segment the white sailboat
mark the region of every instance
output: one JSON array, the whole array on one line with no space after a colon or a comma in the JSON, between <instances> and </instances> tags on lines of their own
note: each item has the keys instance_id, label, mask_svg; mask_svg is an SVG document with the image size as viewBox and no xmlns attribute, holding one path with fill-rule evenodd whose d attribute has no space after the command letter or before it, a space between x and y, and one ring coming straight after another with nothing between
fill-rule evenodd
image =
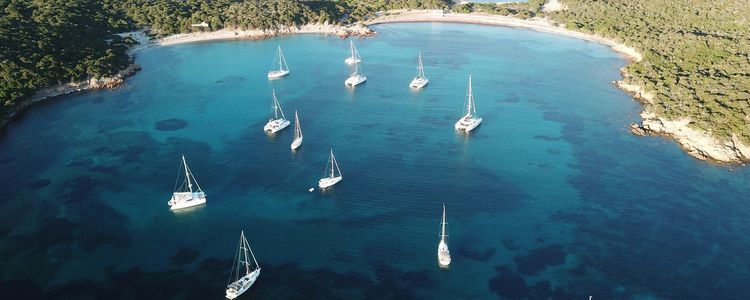
<instances>
[{"instance_id":1,"label":"white sailboat","mask_svg":"<svg viewBox=\"0 0 750 300\"><path fill-rule=\"evenodd\" d=\"M233 264L228 285L226 289L226 299L235 299L249 289L257 279L261 270L246 238L245 239L244 231L242 231L238 249L235 258L235 264ZM255 269L251 269L251 263L250 258L251 256L255 265ZM248 250L250 255L248 257Z\"/></svg>"},{"instance_id":2,"label":"white sailboat","mask_svg":"<svg viewBox=\"0 0 750 300\"><path fill-rule=\"evenodd\" d=\"M350 40L350 57L346 58L345 61L346 64L354 64L359 63L362 61L360 56L352 40Z\"/></svg>"},{"instance_id":3,"label":"white sailboat","mask_svg":"<svg viewBox=\"0 0 750 300\"><path fill-rule=\"evenodd\" d=\"M275 90L272 90L273 99L272 106L272 111L270 119L264 127L264 131L267 131L271 133L275 133L289 126L291 121L286 120L282 110L279 102L275 94Z\"/></svg>"},{"instance_id":4,"label":"white sailboat","mask_svg":"<svg viewBox=\"0 0 750 300\"><path fill-rule=\"evenodd\" d=\"M351 73L350 77L345 80L345 85L352 87L353 87L366 81L367 77L362 74L361 71L360 63L356 63L355 65L355 69L353 73Z\"/></svg>"},{"instance_id":5,"label":"white sailboat","mask_svg":"<svg viewBox=\"0 0 750 300\"><path fill-rule=\"evenodd\" d=\"M476 115L476 110L474 102L474 98L472 90L471 75L469 77L469 83L466 101L466 113L460 120L455 123L455 130L463 130L467 133L474 129L482 123L482 118L477 116Z\"/></svg>"},{"instance_id":6,"label":"white sailboat","mask_svg":"<svg viewBox=\"0 0 750 300\"><path fill-rule=\"evenodd\" d=\"M297 111L295 109L295 120L294 135L294 139L291 145L291 149L294 150L300 147L302 143L303 139L303 137L300 122L299 120Z\"/></svg>"},{"instance_id":7,"label":"white sailboat","mask_svg":"<svg viewBox=\"0 0 750 300\"><path fill-rule=\"evenodd\" d=\"M446 217L445 206L443 203L443 212L441 224L441 235L440 233L441 238L438 247L438 254L437 252L439 266L442 268L447 268L451 261L450 253L448 247L447 243L446 224Z\"/></svg>"},{"instance_id":8,"label":"white sailboat","mask_svg":"<svg viewBox=\"0 0 750 300\"><path fill-rule=\"evenodd\" d=\"M194 176L191 172L186 162L185 156L182 154L182 165L178 173L178 177L172 197L168 202L171 210L176 210L200 205L206 203L206 195L199 186ZM179 181L183 168L184 165L185 180L178 188L177 183ZM193 191L193 181L197 187L197 191Z\"/></svg>"},{"instance_id":9,"label":"white sailboat","mask_svg":"<svg viewBox=\"0 0 750 300\"><path fill-rule=\"evenodd\" d=\"M331 148L329 159L326 167L325 176L319 180L319 186L322 190L332 186L336 184L342 180L342 175L339 168L338 164ZM330 170L330 175L328 174Z\"/></svg>"},{"instance_id":10,"label":"white sailboat","mask_svg":"<svg viewBox=\"0 0 750 300\"><path fill-rule=\"evenodd\" d=\"M273 79L280 78L289 74L290 72L281 49L279 45L277 54L271 69L268 73L268 78Z\"/></svg>"},{"instance_id":11,"label":"white sailboat","mask_svg":"<svg viewBox=\"0 0 750 300\"><path fill-rule=\"evenodd\" d=\"M417 73L415 78L411 81L410 86L412 88L419 89L425 86L429 83L429 81L425 76L423 62L422 64L421 52L419 52L418 60Z\"/></svg>"}]
</instances>

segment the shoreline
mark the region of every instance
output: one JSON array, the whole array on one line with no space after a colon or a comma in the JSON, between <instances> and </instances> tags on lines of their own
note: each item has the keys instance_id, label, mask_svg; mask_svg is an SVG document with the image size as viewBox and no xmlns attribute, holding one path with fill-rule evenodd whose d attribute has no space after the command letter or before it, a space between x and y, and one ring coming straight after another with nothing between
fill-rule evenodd
<instances>
[{"instance_id":1,"label":"shoreline","mask_svg":"<svg viewBox=\"0 0 750 300\"><path fill-rule=\"evenodd\" d=\"M621 70L622 79L613 81L616 86L630 95L644 107L640 115L642 119L640 124L632 123L629 130L634 134L640 136L652 135L665 137L674 140L688 154L697 159L722 164L742 164L750 160L750 145L743 144L738 137L733 136L728 140L722 141L712 136L707 132L691 128L689 119L669 120L656 114L652 109L655 99L655 95L639 86L628 82L629 75L624 66ZM445 13L440 10L395 10L386 13L366 22L367 25L373 25L391 23L428 22L476 24L520 28L566 36L599 43L608 46L614 51L623 55L632 63L641 61L643 57L639 51L622 43L601 36L574 31L554 24L548 19L535 18L524 20L512 17L479 13Z\"/></svg>"},{"instance_id":2,"label":"shoreline","mask_svg":"<svg viewBox=\"0 0 750 300\"><path fill-rule=\"evenodd\" d=\"M315 23L298 26L286 26L275 29L266 29L268 30L256 29L245 30L237 29L221 29L216 31L206 32L200 32L181 34L176 34L161 38L153 42L157 46L165 46L188 43L225 40L241 40L246 39L253 40L270 38L283 35L306 34L314 34L335 35L341 38L345 38L353 36L366 37L377 34L368 27L357 24L348 26Z\"/></svg>"},{"instance_id":3,"label":"shoreline","mask_svg":"<svg viewBox=\"0 0 750 300\"><path fill-rule=\"evenodd\" d=\"M608 46L614 51L622 55L631 63L640 61L644 58L638 50L611 39L596 35L579 32L556 25L546 18L519 19L514 17L479 13L446 13L441 10L393 10L382 13L365 23L345 26L319 23L265 30L255 29L251 30L223 29L217 31L176 34L153 40L148 39L143 30L123 34L132 37L140 43L127 51L133 61L138 51L154 46L165 46L188 43L225 40L264 39L283 35L306 34L314 34L335 35L341 38L356 36L369 37L377 34L367 26L390 23L430 22L475 24L527 29L580 39L598 43ZM620 69L623 78L612 82L619 88L630 95L644 107L640 115L642 119L641 124L632 123L629 130L637 136L654 135L667 137L676 141L684 151L695 158L725 164L742 164L746 161L750 161L750 146L743 144L735 135L729 141L720 141L709 134L689 127L690 120L669 120L655 114L651 108L655 96L639 86L628 83L629 76L624 67ZM93 78L80 82L65 84L40 90L6 118L0 121L0 128L7 124L16 115L32 104L43 100L84 90L103 88L115 88L124 83L124 79L136 73L141 67L134 63L110 78Z\"/></svg>"}]
</instances>

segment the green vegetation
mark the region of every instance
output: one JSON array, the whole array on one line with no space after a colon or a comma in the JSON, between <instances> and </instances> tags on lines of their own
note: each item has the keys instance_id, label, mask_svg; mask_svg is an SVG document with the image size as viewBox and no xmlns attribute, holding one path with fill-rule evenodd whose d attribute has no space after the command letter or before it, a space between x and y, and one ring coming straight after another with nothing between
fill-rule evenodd
<instances>
[{"instance_id":1,"label":"green vegetation","mask_svg":"<svg viewBox=\"0 0 750 300\"><path fill-rule=\"evenodd\" d=\"M714 1L692 0L631 0L627 1L605 0L564 0L569 10L550 13L546 15L572 29L604 36L638 49L643 55L643 61L628 65L626 71L630 76L625 80L654 92L656 97L652 109L659 115L671 119L689 118L692 122L691 126L708 132L721 139L727 139L734 134L750 145L750 4L741 0L720 0Z\"/></svg>"},{"instance_id":2,"label":"green vegetation","mask_svg":"<svg viewBox=\"0 0 750 300\"><path fill-rule=\"evenodd\" d=\"M24 100L29 98L40 89L70 82L80 81L90 77L99 77L112 75L128 65L130 60L126 53L127 42L113 33L149 26L154 34L182 33L203 29L189 26L195 23L205 22L209 24L208 30L217 30L225 27L247 29L265 29L319 22L337 24L358 22L374 15L376 11L407 8L421 9L449 8L449 0L352 0L328 1L262 0L0 0L0 100L0 123L7 119L9 114L22 108Z\"/></svg>"},{"instance_id":3,"label":"green vegetation","mask_svg":"<svg viewBox=\"0 0 750 300\"><path fill-rule=\"evenodd\" d=\"M122 39L111 34L109 21L112 16L104 8L100 2L93 0L72 1L62 0L27 1L0 0L0 120L20 100L27 98L39 89L67 82L82 80L88 77L108 75L127 66L129 62Z\"/></svg>"},{"instance_id":4,"label":"green vegetation","mask_svg":"<svg viewBox=\"0 0 750 300\"><path fill-rule=\"evenodd\" d=\"M262 29L319 22L339 24L359 22L375 15L376 11L410 8L421 9L449 9L450 0L353 0L327 1L262 0L0 0L0 121L17 108L20 102L42 88L96 76L110 75L129 64L124 41L112 33L149 26L154 34L169 34L199 30L189 24L204 22L209 23L209 31L223 28ZM604 36L637 48L644 56L643 61L627 66L628 82L644 87L656 95L652 109L659 115L672 119L689 118L694 126L721 138L737 135L746 143L750 143L750 8L743 0L704 1L700 0L565 0L568 10L549 13L545 16L572 29ZM455 12L478 12L527 18L544 15L540 9L545 0L531 0L526 3L508 4L473 3L455 6Z\"/></svg>"},{"instance_id":5,"label":"green vegetation","mask_svg":"<svg viewBox=\"0 0 750 300\"><path fill-rule=\"evenodd\" d=\"M461 13L471 13L473 12L507 16L512 16L524 19L541 16L541 7L547 0L528 0L527 2L517 3L467 3L455 6L454 12Z\"/></svg>"}]
</instances>

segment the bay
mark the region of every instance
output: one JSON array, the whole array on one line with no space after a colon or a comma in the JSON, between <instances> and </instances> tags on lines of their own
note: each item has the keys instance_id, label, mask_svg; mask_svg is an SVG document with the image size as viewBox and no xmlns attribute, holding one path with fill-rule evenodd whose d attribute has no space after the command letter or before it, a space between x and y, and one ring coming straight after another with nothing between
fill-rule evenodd
<instances>
[{"instance_id":1,"label":"bay","mask_svg":"<svg viewBox=\"0 0 750 300\"><path fill-rule=\"evenodd\" d=\"M258 281L242 298L427 298L450 299L484 298L637 299L741 299L750 294L744 279L750 275L747 168L721 167L689 158L674 142L656 137L640 138L628 133L628 124L637 121L641 107L612 84L627 61L604 45L533 31L476 25L413 23L375 26L377 37L356 40L368 81L353 89L344 87L348 41L331 36L297 35L258 41L231 41L187 44L147 49L136 56L143 69L118 90L86 92L37 105L5 129L0 138L0 189L9 193L0 200L0 292L11 299L128 298L218 299L223 296L240 230L244 230L263 269ZM172 213L167 205L183 153L208 197L208 204L188 211ZM270 137L261 130L270 113L273 88L289 120L298 109L305 137L302 149L291 153L292 127ZM461 116L469 74L473 79L477 110L485 122L468 136L454 132L453 123ZM447 205L449 241L453 259L450 270L440 270L435 263L442 203ZM329 191L308 193L322 175L330 148L335 152L345 179ZM280 80L266 80L278 44L283 48L292 74ZM421 92L408 89L421 50L430 84Z\"/></svg>"}]
</instances>

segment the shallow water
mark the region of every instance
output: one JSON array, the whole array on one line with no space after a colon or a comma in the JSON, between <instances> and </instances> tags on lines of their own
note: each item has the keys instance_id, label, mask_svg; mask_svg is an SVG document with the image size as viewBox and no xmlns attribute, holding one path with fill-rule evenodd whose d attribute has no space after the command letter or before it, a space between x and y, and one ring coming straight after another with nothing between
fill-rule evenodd
<instances>
[{"instance_id":1,"label":"shallow water","mask_svg":"<svg viewBox=\"0 0 750 300\"><path fill-rule=\"evenodd\" d=\"M111 298L222 298L240 231L244 230L263 269L259 280L242 298L500 298L613 299L740 299L748 297L750 233L747 170L715 166L687 157L674 142L655 137L641 138L629 134L627 126L637 120L640 106L611 84L627 61L603 45L534 31L473 25L416 23L378 25L376 38L356 40L369 81L354 89L345 88L347 40L307 34L260 41L234 41L188 44L149 49L137 55L143 69L120 89L68 96L35 106L0 134L0 189L9 192L0 202L0 291L4 299ZM171 212L167 205L183 152L208 198L207 205L182 212ZM261 132L270 112L271 90L275 89L288 119L298 109L305 138L301 150L291 153L292 126L272 137ZM469 135L454 133L453 123L460 117L469 74L473 75L477 109L485 123ZM436 259L441 203L446 203L453 263L448 271L438 269ZM345 180L327 192L307 192L323 174L329 148L336 153ZM277 44L283 47L292 74L282 80L266 80ZM430 84L418 93L407 88L421 50Z\"/></svg>"}]
</instances>

